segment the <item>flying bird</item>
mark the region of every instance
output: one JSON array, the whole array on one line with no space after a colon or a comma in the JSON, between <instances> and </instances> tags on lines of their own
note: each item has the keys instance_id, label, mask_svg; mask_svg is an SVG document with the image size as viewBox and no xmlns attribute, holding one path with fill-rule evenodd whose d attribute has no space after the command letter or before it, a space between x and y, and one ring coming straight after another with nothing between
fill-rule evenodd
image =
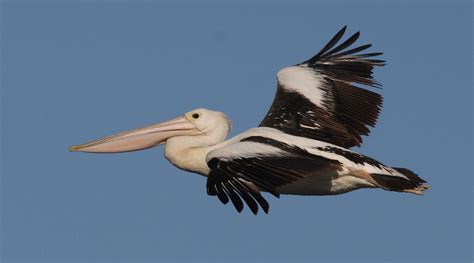
<instances>
[{"instance_id":1,"label":"flying bird","mask_svg":"<svg viewBox=\"0 0 474 263\"><path fill-rule=\"evenodd\" d=\"M201 108L190 111L175 119L157 124L120 133L84 144L70 147L70 151L101 153L127 152L165 145L165 158L178 168L207 177L206 187L208 195L215 196L224 204L231 202L238 212L242 211L245 203L255 215L260 208L267 214L270 206L261 193L266 192L278 197L282 194L301 195L336 195L363 188L378 188L389 191L403 192L421 195L428 187L426 182L409 169L392 167L349 149L362 143L361 135L369 135L369 127L374 127L382 105L382 95L367 89L382 86L372 78L373 67L385 65L385 60L373 59L384 53L361 53L372 45L352 46L359 37L360 32L355 33L344 41L340 41L346 30L344 26L316 55L301 63L281 69L277 74L277 91L270 109L258 127L246 131L226 141L231 128L231 123L224 113Z\"/></svg>"}]
</instances>

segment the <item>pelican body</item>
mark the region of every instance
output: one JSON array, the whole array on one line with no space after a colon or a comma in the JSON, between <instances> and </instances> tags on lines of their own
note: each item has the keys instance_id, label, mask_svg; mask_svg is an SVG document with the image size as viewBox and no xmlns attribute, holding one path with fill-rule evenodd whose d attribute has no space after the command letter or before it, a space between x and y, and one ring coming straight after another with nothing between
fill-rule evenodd
<instances>
[{"instance_id":1,"label":"pelican body","mask_svg":"<svg viewBox=\"0 0 474 263\"><path fill-rule=\"evenodd\" d=\"M201 108L193 110L175 119L157 124L120 133L84 144L70 147L71 151L98 153L132 152L165 144L165 158L178 168L207 177L207 193L218 198L224 205L231 201L238 212L242 212L245 203L255 215L260 207L268 214L269 205L260 192L268 192L279 198L280 194L302 195L336 195L363 188L378 188L389 191L403 192L421 195L428 187L425 181L408 169L391 167L349 149L362 143L361 135L369 135L369 126L374 126L382 105L382 97L377 93L355 85L377 87L381 85L372 79L373 66L383 66L385 61L371 58L383 53L360 53L372 45L365 45L348 49L359 37L359 31L337 46L347 27L345 26L315 55L307 61L280 70L277 75L277 91L272 105L259 127L248 130L226 141L231 128L231 123L224 113Z\"/></svg>"}]
</instances>

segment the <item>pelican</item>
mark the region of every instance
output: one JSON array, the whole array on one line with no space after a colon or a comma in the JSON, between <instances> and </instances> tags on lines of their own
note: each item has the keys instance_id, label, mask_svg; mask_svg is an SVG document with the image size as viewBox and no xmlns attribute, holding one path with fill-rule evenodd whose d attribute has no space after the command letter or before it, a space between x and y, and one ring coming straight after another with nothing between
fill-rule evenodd
<instances>
[{"instance_id":1,"label":"pelican","mask_svg":"<svg viewBox=\"0 0 474 263\"><path fill-rule=\"evenodd\" d=\"M224 113L202 108L196 109L172 120L120 133L84 144L70 147L70 151L97 153L112 153L136 151L165 144L165 158L175 166L183 170L196 173L207 177L206 189L209 196L216 196L224 204L231 202L238 212L242 211L245 203L254 214L258 213L259 207L267 214L270 206L261 193L266 192L278 197L283 194L300 195L337 195L364 188L379 188L385 190L421 195L428 187L426 182L409 169L392 167L349 149L362 143L361 135L369 135L369 127L374 127L382 106L382 96L368 88L382 86L371 77L374 66L384 66L386 61L372 58L384 53L360 53L371 47L371 44L351 47L359 37L360 32L355 33L344 41L340 41L346 30L346 25L315 55L304 62L284 68L277 73L277 91L270 109L258 127L246 131L226 141L231 128L231 123Z\"/></svg>"}]
</instances>

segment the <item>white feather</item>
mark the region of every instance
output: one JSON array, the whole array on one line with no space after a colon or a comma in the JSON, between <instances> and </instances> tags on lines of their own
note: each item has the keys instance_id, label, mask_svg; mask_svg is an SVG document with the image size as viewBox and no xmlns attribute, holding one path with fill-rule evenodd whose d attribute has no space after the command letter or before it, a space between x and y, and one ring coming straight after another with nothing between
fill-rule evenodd
<instances>
[{"instance_id":1,"label":"white feather","mask_svg":"<svg viewBox=\"0 0 474 263\"><path fill-rule=\"evenodd\" d=\"M308 99L314 104L320 107L326 108L322 101L326 92L320 88L323 86L323 78L319 75L313 70L307 67L297 66L290 67L284 68L277 73L277 77L278 81L282 87L287 90L297 92Z\"/></svg>"},{"instance_id":2,"label":"white feather","mask_svg":"<svg viewBox=\"0 0 474 263\"><path fill-rule=\"evenodd\" d=\"M316 124L313 126L309 126L301 124L299 124L300 127L305 128L316 130L321 126L317 124Z\"/></svg>"},{"instance_id":3,"label":"white feather","mask_svg":"<svg viewBox=\"0 0 474 263\"><path fill-rule=\"evenodd\" d=\"M354 170L363 170L369 173L373 173L386 174L408 179L402 174L388 166L377 167L366 163L362 164L355 163L343 156L338 154L324 151L317 149L320 148L331 147L340 149L351 152L350 150L325 142L287 134L273 128L263 127L259 127L248 130L229 140L220 145L216 145L215 150L210 152L206 159L209 160L214 157L230 159L242 157L250 157L276 155L284 156L285 152L276 147L260 143L252 142L237 142L244 138L254 136L260 136L283 142L290 145L294 145L311 153L329 159L339 161L347 171Z\"/></svg>"},{"instance_id":4,"label":"white feather","mask_svg":"<svg viewBox=\"0 0 474 263\"><path fill-rule=\"evenodd\" d=\"M220 148L216 149L212 151L207 155L206 160L208 161L216 157L223 160L228 160L242 158L252 158L262 156L282 156L286 153L279 148L269 145L255 142L245 141L236 143Z\"/></svg>"}]
</instances>

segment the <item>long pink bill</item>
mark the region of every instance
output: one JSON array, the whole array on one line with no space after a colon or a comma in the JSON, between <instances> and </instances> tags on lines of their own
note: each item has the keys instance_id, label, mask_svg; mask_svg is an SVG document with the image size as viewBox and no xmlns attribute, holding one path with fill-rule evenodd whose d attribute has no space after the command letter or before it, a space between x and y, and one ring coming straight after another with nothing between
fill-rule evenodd
<instances>
[{"instance_id":1,"label":"long pink bill","mask_svg":"<svg viewBox=\"0 0 474 263\"><path fill-rule=\"evenodd\" d=\"M75 151L95 153L114 153L134 151L150 148L165 143L168 138L177 136L194 135L199 135L201 133L192 122L188 121L185 117L179 117L172 120L120 133L87 143L69 147L69 151Z\"/></svg>"}]
</instances>

